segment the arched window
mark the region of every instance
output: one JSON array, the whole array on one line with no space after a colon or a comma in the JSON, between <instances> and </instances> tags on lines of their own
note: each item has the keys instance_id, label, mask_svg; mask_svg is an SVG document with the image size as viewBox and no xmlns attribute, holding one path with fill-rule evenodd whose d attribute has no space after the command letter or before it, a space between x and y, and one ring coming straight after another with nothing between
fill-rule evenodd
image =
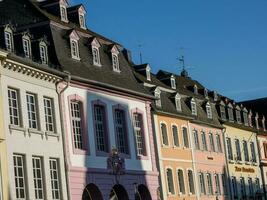
<instances>
[{"instance_id":1,"label":"arched window","mask_svg":"<svg viewBox=\"0 0 267 200\"><path fill-rule=\"evenodd\" d=\"M79 51L78 42L77 40L71 39L71 55L73 59L80 59L79 55Z\"/></svg>"},{"instance_id":2,"label":"arched window","mask_svg":"<svg viewBox=\"0 0 267 200\"><path fill-rule=\"evenodd\" d=\"M67 3L65 1L61 1L60 6L60 10L61 20L65 22L68 22L67 10L66 5L67 7Z\"/></svg>"},{"instance_id":3,"label":"arched window","mask_svg":"<svg viewBox=\"0 0 267 200\"><path fill-rule=\"evenodd\" d=\"M173 125L172 128L173 138L174 142L174 146L178 147L180 145L179 142L180 144L179 140L178 129L176 125Z\"/></svg>"},{"instance_id":4,"label":"arched window","mask_svg":"<svg viewBox=\"0 0 267 200\"><path fill-rule=\"evenodd\" d=\"M157 99L156 98L155 103L157 107L161 107L161 92L157 87L154 92L155 99L156 97Z\"/></svg>"},{"instance_id":5,"label":"arched window","mask_svg":"<svg viewBox=\"0 0 267 200\"><path fill-rule=\"evenodd\" d=\"M40 55L41 63L46 65L47 63L48 65L48 57L47 44L45 42L41 41L39 44Z\"/></svg>"},{"instance_id":6,"label":"arched window","mask_svg":"<svg viewBox=\"0 0 267 200\"><path fill-rule=\"evenodd\" d=\"M9 25L8 24L5 28L4 32L5 44L6 50L11 52L14 51L14 46L13 35L13 31Z\"/></svg>"},{"instance_id":7,"label":"arched window","mask_svg":"<svg viewBox=\"0 0 267 200\"><path fill-rule=\"evenodd\" d=\"M201 133L202 146L202 150L208 151L207 150L209 149L207 147L206 134L203 130Z\"/></svg>"},{"instance_id":8,"label":"arched window","mask_svg":"<svg viewBox=\"0 0 267 200\"><path fill-rule=\"evenodd\" d=\"M151 81L151 69L148 65L146 68L146 77L148 81Z\"/></svg>"},{"instance_id":9,"label":"arched window","mask_svg":"<svg viewBox=\"0 0 267 200\"><path fill-rule=\"evenodd\" d=\"M174 185L173 178L173 174L172 169L168 168L166 172L167 181L168 189L168 193L171 194L175 194Z\"/></svg>"},{"instance_id":10,"label":"arched window","mask_svg":"<svg viewBox=\"0 0 267 200\"><path fill-rule=\"evenodd\" d=\"M171 84L171 88L174 89L176 89L176 84L175 77L172 75L170 79Z\"/></svg>"},{"instance_id":11,"label":"arched window","mask_svg":"<svg viewBox=\"0 0 267 200\"><path fill-rule=\"evenodd\" d=\"M112 56L112 58L113 70L117 72L120 72L119 62L118 55L117 55L113 53Z\"/></svg>"},{"instance_id":12,"label":"arched window","mask_svg":"<svg viewBox=\"0 0 267 200\"><path fill-rule=\"evenodd\" d=\"M197 113L197 109L196 102L194 98L192 98L191 103L191 109L192 115L195 115L196 117Z\"/></svg>"},{"instance_id":13,"label":"arched window","mask_svg":"<svg viewBox=\"0 0 267 200\"><path fill-rule=\"evenodd\" d=\"M23 48L24 54L26 58L31 58L32 54L31 49L31 40L30 35L26 33L26 34L23 35L22 40L23 44Z\"/></svg>"},{"instance_id":14,"label":"arched window","mask_svg":"<svg viewBox=\"0 0 267 200\"><path fill-rule=\"evenodd\" d=\"M233 110L233 108L231 104L229 104L228 107L228 115L229 121L234 121Z\"/></svg>"},{"instance_id":15,"label":"arched window","mask_svg":"<svg viewBox=\"0 0 267 200\"><path fill-rule=\"evenodd\" d=\"M179 169L178 171L178 175L177 173L178 177L179 191L181 194L185 194L185 190L184 177L183 170Z\"/></svg>"},{"instance_id":16,"label":"arched window","mask_svg":"<svg viewBox=\"0 0 267 200\"><path fill-rule=\"evenodd\" d=\"M161 124L161 129L162 141L163 145L164 145L168 146L169 144L168 140L167 129L166 124L162 123Z\"/></svg>"},{"instance_id":17,"label":"arched window","mask_svg":"<svg viewBox=\"0 0 267 200\"><path fill-rule=\"evenodd\" d=\"M198 131L197 130L193 130L193 135L194 139L195 149L198 150L200 149L199 139L198 135Z\"/></svg>"},{"instance_id":18,"label":"arched window","mask_svg":"<svg viewBox=\"0 0 267 200\"><path fill-rule=\"evenodd\" d=\"M241 123L241 112L239 106L237 106L236 109L236 121L239 123Z\"/></svg>"},{"instance_id":19,"label":"arched window","mask_svg":"<svg viewBox=\"0 0 267 200\"><path fill-rule=\"evenodd\" d=\"M177 93L175 97L175 103L176 109L177 111L181 111L182 110L181 105L181 96Z\"/></svg>"},{"instance_id":20,"label":"arched window","mask_svg":"<svg viewBox=\"0 0 267 200\"><path fill-rule=\"evenodd\" d=\"M193 171L192 170L188 170L188 179L189 193L194 194L195 194L195 189L194 182Z\"/></svg>"},{"instance_id":21,"label":"arched window","mask_svg":"<svg viewBox=\"0 0 267 200\"><path fill-rule=\"evenodd\" d=\"M208 189L207 191L209 195L213 195L213 188L212 177L210 173L207 173L206 175L207 179L207 183Z\"/></svg>"},{"instance_id":22,"label":"arched window","mask_svg":"<svg viewBox=\"0 0 267 200\"><path fill-rule=\"evenodd\" d=\"M92 49L93 65L97 66L101 66L101 62L100 57L99 49L101 45L100 44L96 38L95 37L91 43Z\"/></svg>"},{"instance_id":23,"label":"arched window","mask_svg":"<svg viewBox=\"0 0 267 200\"><path fill-rule=\"evenodd\" d=\"M188 132L186 127L184 127L182 128L183 136L183 141L184 147L189 148L189 143Z\"/></svg>"},{"instance_id":24,"label":"arched window","mask_svg":"<svg viewBox=\"0 0 267 200\"><path fill-rule=\"evenodd\" d=\"M246 108L244 108L243 111L243 117L245 126L248 126L249 124L248 116L248 112Z\"/></svg>"},{"instance_id":25,"label":"arched window","mask_svg":"<svg viewBox=\"0 0 267 200\"><path fill-rule=\"evenodd\" d=\"M208 102L206 105L206 109L207 117L210 119L212 119L212 111L210 103Z\"/></svg>"}]
</instances>

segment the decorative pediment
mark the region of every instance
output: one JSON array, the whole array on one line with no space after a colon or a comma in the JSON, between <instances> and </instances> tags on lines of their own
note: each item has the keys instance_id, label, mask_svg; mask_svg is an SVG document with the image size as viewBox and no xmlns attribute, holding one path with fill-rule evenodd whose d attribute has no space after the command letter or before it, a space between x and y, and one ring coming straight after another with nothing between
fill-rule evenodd
<instances>
[{"instance_id":1,"label":"decorative pediment","mask_svg":"<svg viewBox=\"0 0 267 200\"><path fill-rule=\"evenodd\" d=\"M158 88L160 87L156 87L154 91L154 93L160 94L161 92L162 91Z\"/></svg>"},{"instance_id":2,"label":"decorative pediment","mask_svg":"<svg viewBox=\"0 0 267 200\"><path fill-rule=\"evenodd\" d=\"M30 31L26 31L22 33L22 37L27 39L31 39L34 37L28 32Z\"/></svg>"},{"instance_id":3,"label":"decorative pediment","mask_svg":"<svg viewBox=\"0 0 267 200\"><path fill-rule=\"evenodd\" d=\"M74 29L70 34L69 36L71 40L72 39L73 39L78 41L80 38L78 34Z\"/></svg>"},{"instance_id":4,"label":"decorative pediment","mask_svg":"<svg viewBox=\"0 0 267 200\"><path fill-rule=\"evenodd\" d=\"M181 99L181 96L178 92L177 94L176 92L175 99Z\"/></svg>"},{"instance_id":5,"label":"decorative pediment","mask_svg":"<svg viewBox=\"0 0 267 200\"><path fill-rule=\"evenodd\" d=\"M10 24L6 24L4 30L5 31L12 33L13 32L15 28Z\"/></svg>"},{"instance_id":6,"label":"decorative pediment","mask_svg":"<svg viewBox=\"0 0 267 200\"><path fill-rule=\"evenodd\" d=\"M87 13L84 6L82 5L81 5L78 10L79 13L82 14L86 14Z\"/></svg>"},{"instance_id":7,"label":"decorative pediment","mask_svg":"<svg viewBox=\"0 0 267 200\"><path fill-rule=\"evenodd\" d=\"M101 45L99 41L98 42L97 38L94 38L91 43L91 45L97 47L97 48L101 47Z\"/></svg>"},{"instance_id":8,"label":"decorative pediment","mask_svg":"<svg viewBox=\"0 0 267 200\"><path fill-rule=\"evenodd\" d=\"M67 1L65 0L59 0L59 4L66 7L69 5Z\"/></svg>"},{"instance_id":9,"label":"decorative pediment","mask_svg":"<svg viewBox=\"0 0 267 200\"><path fill-rule=\"evenodd\" d=\"M119 50L117 46L118 45L113 45L111 49L111 53L113 53L117 55L119 54Z\"/></svg>"},{"instance_id":10,"label":"decorative pediment","mask_svg":"<svg viewBox=\"0 0 267 200\"><path fill-rule=\"evenodd\" d=\"M230 108L234 108L233 107L232 103L229 102L227 106Z\"/></svg>"},{"instance_id":11,"label":"decorative pediment","mask_svg":"<svg viewBox=\"0 0 267 200\"><path fill-rule=\"evenodd\" d=\"M241 110L239 105L236 105L235 109L236 108L237 111L238 109L240 111Z\"/></svg>"},{"instance_id":12,"label":"decorative pediment","mask_svg":"<svg viewBox=\"0 0 267 200\"><path fill-rule=\"evenodd\" d=\"M246 107L243 107L243 112L244 112L248 113L248 109L247 111Z\"/></svg>"}]
</instances>

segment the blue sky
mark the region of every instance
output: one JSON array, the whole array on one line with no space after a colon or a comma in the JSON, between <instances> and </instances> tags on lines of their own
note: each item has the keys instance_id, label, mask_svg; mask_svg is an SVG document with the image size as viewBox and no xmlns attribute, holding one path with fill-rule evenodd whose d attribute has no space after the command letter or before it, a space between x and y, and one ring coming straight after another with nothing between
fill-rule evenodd
<instances>
[{"instance_id":1,"label":"blue sky","mask_svg":"<svg viewBox=\"0 0 267 200\"><path fill-rule=\"evenodd\" d=\"M161 69L176 73L180 73L179 63L177 57L182 54L181 47L183 47L186 65L193 67L188 70L191 77L198 80L208 88L216 91L236 100L236 101L263 97L267 96L267 0L215 0L129 0L70 0L72 4L84 3L87 11L87 24L90 29L118 42L132 51L133 58L136 63L140 63L139 54L140 49L138 44L142 45L141 49L143 57L143 61L150 64L154 73Z\"/></svg>"}]
</instances>

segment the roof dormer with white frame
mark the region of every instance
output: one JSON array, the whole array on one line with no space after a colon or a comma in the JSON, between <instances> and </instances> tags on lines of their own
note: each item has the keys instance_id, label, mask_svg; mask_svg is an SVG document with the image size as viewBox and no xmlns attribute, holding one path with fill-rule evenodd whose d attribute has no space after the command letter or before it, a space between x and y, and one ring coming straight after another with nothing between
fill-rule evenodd
<instances>
[{"instance_id":1,"label":"roof dormer with white frame","mask_svg":"<svg viewBox=\"0 0 267 200\"><path fill-rule=\"evenodd\" d=\"M62 21L68 23L69 21L68 22L67 8L68 4L66 0L60 0L59 2L60 12L60 16Z\"/></svg>"},{"instance_id":2,"label":"roof dormer with white frame","mask_svg":"<svg viewBox=\"0 0 267 200\"><path fill-rule=\"evenodd\" d=\"M111 55L112 63L113 71L117 72L121 72L120 68L119 57L119 52L120 54L118 47L116 45L112 45L114 46L111 48Z\"/></svg>"},{"instance_id":3,"label":"roof dormer with white frame","mask_svg":"<svg viewBox=\"0 0 267 200\"><path fill-rule=\"evenodd\" d=\"M5 27L4 31L5 45L7 51L12 52L14 51L14 42L13 33L13 29L11 25L7 24Z\"/></svg>"},{"instance_id":4,"label":"roof dormer with white frame","mask_svg":"<svg viewBox=\"0 0 267 200\"><path fill-rule=\"evenodd\" d=\"M92 51L93 61L93 65L97 66L101 66L101 61L100 56L99 49L101 46L100 42L96 39L98 38L94 38L91 43Z\"/></svg>"},{"instance_id":5,"label":"roof dormer with white frame","mask_svg":"<svg viewBox=\"0 0 267 200\"><path fill-rule=\"evenodd\" d=\"M79 42L78 42L80 38L78 34L74 29L70 34L69 37L70 41L71 55L72 58L78 60L80 60L79 47Z\"/></svg>"},{"instance_id":6,"label":"roof dormer with white frame","mask_svg":"<svg viewBox=\"0 0 267 200\"><path fill-rule=\"evenodd\" d=\"M86 11L83 5L82 4L78 10L79 22L80 26L82 29L86 29Z\"/></svg>"}]
</instances>

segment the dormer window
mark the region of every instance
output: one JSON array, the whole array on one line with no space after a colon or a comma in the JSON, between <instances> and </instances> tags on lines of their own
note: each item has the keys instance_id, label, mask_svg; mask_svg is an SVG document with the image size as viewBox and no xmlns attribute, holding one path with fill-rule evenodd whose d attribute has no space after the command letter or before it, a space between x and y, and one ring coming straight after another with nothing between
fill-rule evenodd
<instances>
[{"instance_id":1,"label":"dormer window","mask_svg":"<svg viewBox=\"0 0 267 200\"><path fill-rule=\"evenodd\" d=\"M156 98L155 103L157 107L161 107L161 92L157 87L154 92L155 99L156 97L157 99Z\"/></svg>"},{"instance_id":2,"label":"dormer window","mask_svg":"<svg viewBox=\"0 0 267 200\"><path fill-rule=\"evenodd\" d=\"M48 59L47 44L45 42L41 41L39 44L40 55L41 63L44 64L48 64Z\"/></svg>"},{"instance_id":3,"label":"dormer window","mask_svg":"<svg viewBox=\"0 0 267 200\"><path fill-rule=\"evenodd\" d=\"M212 111L210 103L208 102L206 105L207 118L208 117L210 119L212 119Z\"/></svg>"},{"instance_id":4,"label":"dormer window","mask_svg":"<svg viewBox=\"0 0 267 200\"><path fill-rule=\"evenodd\" d=\"M80 38L79 37L76 31L72 31L70 35L69 36L70 40L71 56L73 59L80 60L79 50L79 46L78 42Z\"/></svg>"},{"instance_id":5,"label":"dormer window","mask_svg":"<svg viewBox=\"0 0 267 200\"><path fill-rule=\"evenodd\" d=\"M265 117L266 116L263 116L262 121L262 127L265 132L266 130Z\"/></svg>"},{"instance_id":6,"label":"dormer window","mask_svg":"<svg viewBox=\"0 0 267 200\"><path fill-rule=\"evenodd\" d=\"M172 89L176 89L176 83L175 78L172 74L170 81L171 79L171 87Z\"/></svg>"},{"instance_id":7,"label":"dormer window","mask_svg":"<svg viewBox=\"0 0 267 200\"><path fill-rule=\"evenodd\" d=\"M248 116L248 112L244 107L243 112L243 117L245 126L248 126L249 125Z\"/></svg>"},{"instance_id":8,"label":"dormer window","mask_svg":"<svg viewBox=\"0 0 267 200\"><path fill-rule=\"evenodd\" d=\"M81 28L85 28L84 29L86 28L85 17L83 14L79 14L79 20Z\"/></svg>"},{"instance_id":9,"label":"dormer window","mask_svg":"<svg viewBox=\"0 0 267 200\"><path fill-rule=\"evenodd\" d=\"M241 115L240 108L238 107L236 107L236 119L237 123L239 123L240 125L241 121Z\"/></svg>"},{"instance_id":10,"label":"dormer window","mask_svg":"<svg viewBox=\"0 0 267 200\"><path fill-rule=\"evenodd\" d=\"M221 101L219 106L220 112L220 116L222 120L226 120L226 114L225 103L222 101Z\"/></svg>"},{"instance_id":11,"label":"dormer window","mask_svg":"<svg viewBox=\"0 0 267 200\"><path fill-rule=\"evenodd\" d=\"M176 109L177 111L181 111L182 110L181 105L181 97L178 92L175 97L175 103Z\"/></svg>"},{"instance_id":12,"label":"dormer window","mask_svg":"<svg viewBox=\"0 0 267 200\"><path fill-rule=\"evenodd\" d=\"M192 98L191 101L191 109L192 115L195 115L196 117L197 113L197 109L196 102L194 98Z\"/></svg>"},{"instance_id":13,"label":"dormer window","mask_svg":"<svg viewBox=\"0 0 267 200\"><path fill-rule=\"evenodd\" d=\"M257 112L255 118L256 129L259 129L258 117L259 118L258 113Z\"/></svg>"},{"instance_id":14,"label":"dormer window","mask_svg":"<svg viewBox=\"0 0 267 200\"><path fill-rule=\"evenodd\" d=\"M68 22L67 11L66 6L62 5L60 7L61 20L65 22Z\"/></svg>"},{"instance_id":15,"label":"dormer window","mask_svg":"<svg viewBox=\"0 0 267 200\"><path fill-rule=\"evenodd\" d=\"M205 87L204 92L205 99L206 98L208 98L208 91Z\"/></svg>"},{"instance_id":16,"label":"dormer window","mask_svg":"<svg viewBox=\"0 0 267 200\"><path fill-rule=\"evenodd\" d=\"M23 48L24 54L26 58L31 58L31 45L30 36L28 34L24 34L26 35L23 35L22 40L23 44Z\"/></svg>"},{"instance_id":17,"label":"dormer window","mask_svg":"<svg viewBox=\"0 0 267 200\"><path fill-rule=\"evenodd\" d=\"M233 108L231 104L229 104L228 107L228 113L229 121L234 121L233 110Z\"/></svg>"},{"instance_id":18,"label":"dormer window","mask_svg":"<svg viewBox=\"0 0 267 200\"><path fill-rule=\"evenodd\" d=\"M146 77L148 81L151 81L151 69L149 65L146 67Z\"/></svg>"},{"instance_id":19,"label":"dormer window","mask_svg":"<svg viewBox=\"0 0 267 200\"><path fill-rule=\"evenodd\" d=\"M194 85L194 94L198 94L198 89L197 85Z\"/></svg>"},{"instance_id":20,"label":"dormer window","mask_svg":"<svg viewBox=\"0 0 267 200\"><path fill-rule=\"evenodd\" d=\"M12 52L14 50L14 46L13 43L14 45L13 38L13 33L12 29L8 26L7 26L4 31L5 44L6 50Z\"/></svg>"},{"instance_id":21,"label":"dormer window","mask_svg":"<svg viewBox=\"0 0 267 200\"><path fill-rule=\"evenodd\" d=\"M100 56L99 52L100 44L96 38L92 41L91 46L92 44L92 51L93 61L93 65L97 66L101 66Z\"/></svg>"},{"instance_id":22,"label":"dormer window","mask_svg":"<svg viewBox=\"0 0 267 200\"><path fill-rule=\"evenodd\" d=\"M118 58L119 52L118 48L114 45L112 49L111 48L112 60L113 71L118 72L120 72L119 57Z\"/></svg>"},{"instance_id":23,"label":"dormer window","mask_svg":"<svg viewBox=\"0 0 267 200\"><path fill-rule=\"evenodd\" d=\"M218 95L216 91L213 92L214 100L215 101L219 100L218 99Z\"/></svg>"},{"instance_id":24,"label":"dormer window","mask_svg":"<svg viewBox=\"0 0 267 200\"><path fill-rule=\"evenodd\" d=\"M253 127L252 120L252 112L251 109L248 115L248 122L250 127Z\"/></svg>"}]
</instances>

